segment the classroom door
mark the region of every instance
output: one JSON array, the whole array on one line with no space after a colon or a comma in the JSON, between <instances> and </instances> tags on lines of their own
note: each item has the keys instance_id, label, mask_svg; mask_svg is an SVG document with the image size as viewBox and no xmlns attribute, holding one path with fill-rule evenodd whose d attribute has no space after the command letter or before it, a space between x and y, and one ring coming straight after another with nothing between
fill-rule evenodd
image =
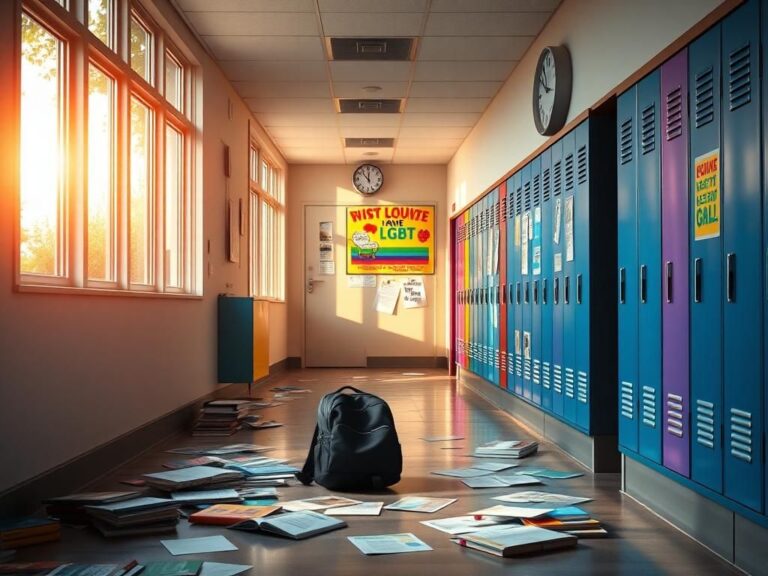
<instances>
[{"instance_id":1,"label":"classroom door","mask_svg":"<svg viewBox=\"0 0 768 576\"><path fill-rule=\"evenodd\" d=\"M365 367L367 363L365 344L365 317L371 313L375 288L350 287L346 271L346 209L342 206L305 206L304 292L305 318L305 367Z\"/></svg>"}]
</instances>

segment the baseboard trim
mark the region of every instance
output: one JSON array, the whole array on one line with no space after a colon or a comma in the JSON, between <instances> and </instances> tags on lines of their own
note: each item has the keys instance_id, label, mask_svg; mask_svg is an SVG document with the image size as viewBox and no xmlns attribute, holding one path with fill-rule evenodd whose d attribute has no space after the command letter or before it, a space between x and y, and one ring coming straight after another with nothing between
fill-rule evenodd
<instances>
[{"instance_id":1,"label":"baseboard trim","mask_svg":"<svg viewBox=\"0 0 768 576\"><path fill-rule=\"evenodd\" d=\"M366 368L419 368L448 369L448 364L447 357L419 356L370 356L366 358Z\"/></svg>"},{"instance_id":2,"label":"baseboard trim","mask_svg":"<svg viewBox=\"0 0 768 576\"><path fill-rule=\"evenodd\" d=\"M302 368L302 362L301 357L287 357L285 360L287 370L297 370Z\"/></svg>"},{"instance_id":3,"label":"baseboard trim","mask_svg":"<svg viewBox=\"0 0 768 576\"><path fill-rule=\"evenodd\" d=\"M273 364L269 368L269 378L283 373L289 369L289 358L284 358L284 359Z\"/></svg>"}]
</instances>

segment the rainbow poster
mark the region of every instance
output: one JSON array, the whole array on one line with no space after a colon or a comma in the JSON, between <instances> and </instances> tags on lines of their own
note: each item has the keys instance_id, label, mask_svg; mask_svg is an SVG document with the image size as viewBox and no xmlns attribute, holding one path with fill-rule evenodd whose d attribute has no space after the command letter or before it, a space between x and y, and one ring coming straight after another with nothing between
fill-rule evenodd
<instances>
[{"instance_id":1,"label":"rainbow poster","mask_svg":"<svg viewBox=\"0 0 768 576\"><path fill-rule=\"evenodd\" d=\"M434 253L435 206L420 205L347 206L347 274L384 274L388 275L409 274L434 274Z\"/></svg>"}]
</instances>

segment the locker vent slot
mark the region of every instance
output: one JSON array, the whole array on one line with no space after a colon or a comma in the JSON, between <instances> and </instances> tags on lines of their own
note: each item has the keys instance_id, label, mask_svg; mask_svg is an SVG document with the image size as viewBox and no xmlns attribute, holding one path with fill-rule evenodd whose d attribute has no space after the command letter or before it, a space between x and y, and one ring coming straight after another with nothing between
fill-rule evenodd
<instances>
[{"instance_id":1,"label":"locker vent slot","mask_svg":"<svg viewBox=\"0 0 768 576\"><path fill-rule=\"evenodd\" d=\"M507 197L507 219L509 220L513 219L515 210L514 211L515 205L514 195L511 190Z\"/></svg>"},{"instance_id":2,"label":"locker vent slot","mask_svg":"<svg viewBox=\"0 0 768 576\"><path fill-rule=\"evenodd\" d=\"M586 145L578 149L577 155L577 181L579 185L583 184L587 181L588 177L587 154L587 149Z\"/></svg>"},{"instance_id":3,"label":"locker vent slot","mask_svg":"<svg viewBox=\"0 0 768 576\"><path fill-rule=\"evenodd\" d=\"M507 372L507 355L508 354L503 351L502 351L499 356L500 362L499 368L501 373L503 373Z\"/></svg>"},{"instance_id":4,"label":"locker vent slot","mask_svg":"<svg viewBox=\"0 0 768 576\"><path fill-rule=\"evenodd\" d=\"M548 168L544 170L542 178L543 202L549 201L551 196L551 176L550 169Z\"/></svg>"},{"instance_id":5,"label":"locker vent slot","mask_svg":"<svg viewBox=\"0 0 768 576\"><path fill-rule=\"evenodd\" d=\"M529 181L525 183L524 194L524 207L525 211L530 210L531 206L531 182Z\"/></svg>"},{"instance_id":6,"label":"locker vent slot","mask_svg":"<svg viewBox=\"0 0 768 576\"><path fill-rule=\"evenodd\" d=\"M540 205L541 201L541 184L539 175L535 175L533 181L533 202L534 206Z\"/></svg>"},{"instance_id":7,"label":"locker vent slot","mask_svg":"<svg viewBox=\"0 0 768 576\"><path fill-rule=\"evenodd\" d=\"M555 164L553 171L553 195L558 196L562 193L562 166L561 161L558 160Z\"/></svg>"},{"instance_id":8,"label":"locker vent slot","mask_svg":"<svg viewBox=\"0 0 768 576\"><path fill-rule=\"evenodd\" d=\"M643 386L642 397L642 423L647 426L652 428L656 428L657 421L656 398L656 389L648 386Z\"/></svg>"},{"instance_id":9,"label":"locker vent slot","mask_svg":"<svg viewBox=\"0 0 768 576\"><path fill-rule=\"evenodd\" d=\"M715 449L715 420L714 403L698 399L696 402L696 442L701 445L711 449Z\"/></svg>"},{"instance_id":10,"label":"locker vent slot","mask_svg":"<svg viewBox=\"0 0 768 576\"><path fill-rule=\"evenodd\" d=\"M523 378L526 380L531 380L531 360L526 358L525 360L524 358L523 369Z\"/></svg>"},{"instance_id":11,"label":"locker vent slot","mask_svg":"<svg viewBox=\"0 0 768 576\"><path fill-rule=\"evenodd\" d=\"M532 379L534 384L540 385L541 381L541 365L539 359L533 359L533 375Z\"/></svg>"},{"instance_id":12,"label":"locker vent slot","mask_svg":"<svg viewBox=\"0 0 768 576\"><path fill-rule=\"evenodd\" d=\"M751 64L750 43L731 53L729 57L729 82L728 86L729 94L729 109L733 111L751 102Z\"/></svg>"},{"instance_id":13,"label":"locker vent slot","mask_svg":"<svg viewBox=\"0 0 768 576\"><path fill-rule=\"evenodd\" d=\"M655 105L653 104L644 109L641 114L642 119L641 138L641 150L643 155L647 154L655 150L656 145L655 138L655 120L656 116Z\"/></svg>"},{"instance_id":14,"label":"locker vent slot","mask_svg":"<svg viewBox=\"0 0 768 576\"><path fill-rule=\"evenodd\" d=\"M500 202L500 214L501 222L505 222L507 218L507 212L508 208L507 195L501 197Z\"/></svg>"},{"instance_id":15,"label":"locker vent slot","mask_svg":"<svg viewBox=\"0 0 768 576\"><path fill-rule=\"evenodd\" d=\"M574 369L566 367L565 372L565 393L568 398L574 398L575 396Z\"/></svg>"},{"instance_id":16,"label":"locker vent slot","mask_svg":"<svg viewBox=\"0 0 768 576\"><path fill-rule=\"evenodd\" d=\"M670 393L667 396L667 432L682 439L684 435L683 416L683 399L681 396Z\"/></svg>"},{"instance_id":17,"label":"locker vent slot","mask_svg":"<svg viewBox=\"0 0 768 576\"><path fill-rule=\"evenodd\" d=\"M752 413L734 408L730 409L730 454L736 458L748 463L752 463L752 454L753 450L752 443Z\"/></svg>"},{"instance_id":18,"label":"locker vent slot","mask_svg":"<svg viewBox=\"0 0 768 576\"><path fill-rule=\"evenodd\" d=\"M517 190L516 197L516 214L522 214L522 209L523 195L522 188L518 188Z\"/></svg>"},{"instance_id":19,"label":"locker vent slot","mask_svg":"<svg viewBox=\"0 0 768 576\"><path fill-rule=\"evenodd\" d=\"M507 369L508 374L513 374L514 360L514 355L509 353L507 353L507 366L506 371Z\"/></svg>"},{"instance_id":20,"label":"locker vent slot","mask_svg":"<svg viewBox=\"0 0 768 576\"><path fill-rule=\"evenodd\" d=\"M620 400L621 415L629 419L634 419L634 387L633 383L625 381L621 381Z\"/></svg>"},{"instance_id":21,"label":"locker vent slot","mask_svg":"<svg viewBox=\"0 0 768 576\"><path fill-rule=\"evenodd\" d=\"M712 66L704 71L697 74L695 80L695 127L699 128L706 125L714 120L714 87L713 83L714 77Z\"/></svg>"},{"instance_id":22,"label":"locker vent slot","mask_svg":"<svg viewBox=\"0 0 768 576\"><path fill-rule=\"evenodd\" d=\"M543 368L542 373L542 384L545 389L551 389L550 362L543 362L542 365Z\"/></svg>"},{"instance_id":23,"label":"locker vent slot","mask_svg":"<svg viewBox=\"0 0 768 576\"><path fill-rule=\"evenodd\" d=\"M574 161L573 154L569 154L565 160L565 187L566 191L572 190L574 185Z\"/></svg>"},{"instance_id":24,"label":"locker vent slot","mask_svg":"<svg viewBox=\"0 0 768 576\"><path fill-rule=\"evenodd\" d=\"M499 216L500 212L499 210L500 204L498 201L494 203L493 218L493 226L494 228L498 228L499 224Z\"/></svg>"},{"instance_id":25,"label":"locker vent slot","mask_svg":"<svg viewBox=\"0 0 768 576\"><path fill-rule=\"evenodd\" d=\"M633 137L632 132L632 117L622 123L620 135L620 161L622 165L632 161L633 157L633 152L632 141Z\"/></svg>"},{"instance_id":26,"label":"locker vent slot","mask_svg":"<svg viewBox=\"0 0 768 576\"><path fill-rule=\"evenodd\" d=\"M500 362L499 351L498 349L494 349L494 360L493 364L495 369L498 370L500 367Z\"/></svg>"},{"instance_id":27,"label":"locker vent slot","mask_svg":"<svg viewBox=\"0 0 768 576\"><path fill-rule=\"evenodd\" d=\"M681 87L678 86L667 94L666 99L667 122L666 127L666 140L670 141L682 135L683 118L682 93Z\"/></svg>"},{"instance_id":28,"label":"locker vent slot","mask_svg":"<svg viewBox=\"0 0 768 576\"><path fill-rule=\"evenodd\" d=\"M588 378L587 373L582 371L578 371L577 376L577 398L579 402L586 404L588 403Z\"/></svg>"},{"instance_id":29,"label":"locker vent slot","mask_svg":"<svg viewBox=\"0 0 768 576\"><path fill-rule=\"evenodd\" d=\"M560 366L555 364L553 372L553 380L554 386L553 384L554 391L558 394L562 394L563 390L562 383L562 371Z\"/></svg>"},{"instance_id":30,"label":"locker vent slot","mask_svg":"<svg viewBox=\"0 0 768 576\"><path fill-rule=\"evenodd\" d=\"M521 355L517 354L516 353L515 362L515 373L517 377L522 377L522 359Z\"/></svg>"}]
</instances>

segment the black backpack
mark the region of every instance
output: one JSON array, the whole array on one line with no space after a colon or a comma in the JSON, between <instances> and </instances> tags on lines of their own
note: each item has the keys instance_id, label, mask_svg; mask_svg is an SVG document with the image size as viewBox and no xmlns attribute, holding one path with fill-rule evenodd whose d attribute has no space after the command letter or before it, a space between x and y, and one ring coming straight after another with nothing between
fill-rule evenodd
<instances>
[{"instance_id":1,"label":"black backpack","mask_svg":"<svg viewBox=\"0 0 768 576\"><path fill-rule=\"evenodd\" d=\"M363 392L350 386L346 386L323 396L318 407L317 423L307 458L302 471L296 475L297 479L307 485L313 481L331 490L380 489L398 482L402 471L402 455L391 410L384 400L374 395ZM343 394L346 388L353 390L354 394Z\"/></svg>"}]
</instances>

